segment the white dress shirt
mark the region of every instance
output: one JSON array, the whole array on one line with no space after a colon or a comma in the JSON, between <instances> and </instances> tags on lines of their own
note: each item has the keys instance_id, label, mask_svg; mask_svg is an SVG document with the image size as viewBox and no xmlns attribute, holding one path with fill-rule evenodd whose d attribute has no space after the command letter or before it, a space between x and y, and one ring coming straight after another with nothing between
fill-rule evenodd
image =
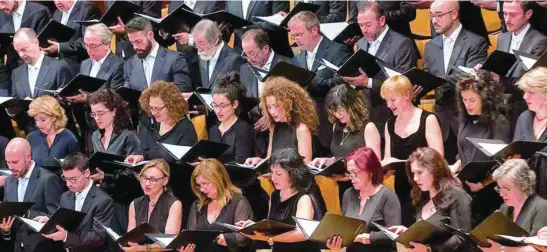
<instances>
[{"instance_id":1,"label":"white dress shirt","mask_svg":"<svg viewBox=\"0 0 547 252\"><path fill-rule=\"evenodd\" d=\"M385 29L382 32L377 38L376 40L369 42L369 46L367 52L375 57L380 45L383 40L389 29L390 28L386 25ZM367 82L367 88L372 89L373 81L373 80L370 75Z\"/></svg>"},{"instance_id":2,"label":"white dress shirt","mask_svg":"<svg viewBox=\"0 0 547 252\"><path fill-rule=\"evenodd\" d=\"M249 5L251 1L252 0L243 0L241 1L242 5L243 18L246 19L247 19L247 13Z\"/></svg>"},{"instance_id":3,"label":"white dress shirt","mask_svg":"<svg viewBox=\"0 0 547 252\"><path fill-rule=\"evenodd\" d=\"M217 49L213 57L209 62L208 67L208 79L210 80L211 77L214 70L214 69L219 57L219 55L224 45L224 42L221 42L221 43Z\"/></svg>"},{"instance_id":4,"label":"white dress shirt","mask_svg":"<svg viewBox=\"0 0 547 252\"><path fill-rule=\"evenodd\" d=\"M37 79L43 60L45 56L41 52L40 56L35 64L36 65L27 65L28 69L28 77L29 87L31 92L31 96L35 95L34 94L34 92L37 82L36 84Z\"/></svg>"},{"instance_id":5,"label":"white dress shirt","mask_svg":"<svg viewBox=\"0 0 547 252\"><path fill-rule=\"evenodd\" d=\"M93 181L90 179L87 186L80 192L76 192L75 195L75 210L77 211L81 211L86 198L90 190L93 185Z\"/></svg>"},{"instance_id":6,"label":"white dress shirt","mask_svg":"<svg viewBox=\"0 0 547 252\"><path fill-rule=\"evenodd\" d=\"M312 71L311 70L313 66L313 63L315 59L318 49L318 48L322 41L323 37L321 35L321 37L313 51L313 52L306 51L306 58L308 70Z\"/></svg>"},{"instance_id":7,"label":"white dress shirt","mask_svg":"<svg viewBox=\"0 0 547 252\"><path fill-rule=\"evenodd\" d=\"M30 167L23 178L18 178L18 189L17 187L18 193L18 202L23 202L27 187L28 187L28 183L35 165L34 161L32 161L32 163Z\"/></svg>"},{"instance_id":8,"label":"white dress shirt","mask_svg":"<svg viewBox=\"0 0 547 252\"><path fill-rule=\"evenodd\" d=\"M66 12L62 12L61 22L63 25L67 25L71 12L72 14L73 9L76 4L77 0L75 0L71 8Z\"/></svg>"},{"instance_id":9,"label":"white dress shirt","mask_svg":"<svg viewBox=\"0 0 547 252\"><path fill-rule=\"evenodd\" d=\"M274 56L274 51L271 51L270 56L268 60L264 66L259 69L261 69L266 71L268 73L271 68L272 63ZM259 80L257 75L258 82L257 80L258 88L258 95L260 96L262 92L264 87L264 83L263 83L260 78Z\"/></svg>"},{"instance_id":10,"label":"white dress shirt","mask_svg":"<svg viewBox=\"0 0 547 252\"><path fill-rule=\"evenodd\" d=\"M157 42L151 51L148 56L145 57L142 61L144 71L147 85L150 86L151 82L151 79L155 61L159 47L159 46Z\"/></svg>"},{"instance_id":11,"label":"white dress shirt","mask_svg":"<svg viewBox=\"0 0 547 252\"><path fill-rule=\"evenodd\" d=\"M23 0L16 11L12 14L13 20L14 30L15 32L19 30L21 26L22 19L24 12L26 4L26 2L27 1Z\"/></svg>"},{"instance_id":12,"label":"white dress shirt","mask_svg":"<svg viewBox=\"0 0 547 252\"><path fill-rule=\"evenodd\" d=\"M108 56L110 53L110 51L108 51L104 57L98 61L94 61L94 60L91 61L92 65L92 67L90 71L89 76L96 78L98 73L99 72L101 67L105 60Z\"/></svg>"},{"instance_id":13,"label":"white dress shirt","mask_svg":"<svg viewBox=\"0 0 547 252\"><path fill-rule=\"evenodd\" d=\"M510 50L508 51L512 54L513 54L513 50L519 50L521 44L524 39L524 37L528 31L531 27L530 23L529 25L528 23L517 35L514 33L512 33L511 38Z\"/></svg>"},{"instance_id":14,"label":"white dress shirt","mask_svg":"<svg viewBox=\"0 0 547 252\"><path fill-rule=\"evenodd\" d=\"M447 37L448 36L442 35L443 41L443 52L444 68L446 74L448 71L448 67L451 56L455 43L456 40L460 33L462 29L462 25L460 24L457 29L453 31L451 35Z\"/></svg>"},{"instance_id":15,"label":"white dress shirt","mask_svg":"<svg viewBox=\"0 0 547 252\"><path fill-rule=\"evenodd\" d=\"M195 0L184 0L184 4L189 7L189 8L193 10L197 1Z\"/></svg>"}]
</instances>

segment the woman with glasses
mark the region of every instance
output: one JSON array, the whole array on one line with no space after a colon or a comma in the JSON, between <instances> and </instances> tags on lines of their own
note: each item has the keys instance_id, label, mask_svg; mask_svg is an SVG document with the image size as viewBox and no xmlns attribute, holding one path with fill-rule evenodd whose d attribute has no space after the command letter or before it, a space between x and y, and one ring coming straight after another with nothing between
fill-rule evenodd
<instances>
[{"instance_id":1,"label":"woman with glasses","mask_svg":"<svg viewBox=\"0 0 547 252\"><path fill-rule=\"evenodd\" d=\"M403 75L398 75L388 79L382 84L380 93L382 98L386 100L388 108L391 110L394 116L387 121L384 132L385 136L384 163L394 159L406 160L414 150L420 147L429 147L437 151L442 156L444 151L442 134L439 123L435 115L414 106L412 102L413 96L412 85L407 77ZM402 219L403 225L411 225L414 221L412 203L411 204L410 193L411 187L403 170L396 169L394 173L395 177L394 186L403 210Z\"/></svg>"},{"instance_id":2,"label":"woman with glasses","mask_svg":"<svg viewBox=\"0 0 547 252\"><path fill-rule=\"evenodd\" d=\"M416 150L411 154L406 163L406 170L407 178L412 186L411 197L413 205L416 210L416 220L426 220L432 224L442 228L446 223L465 232L470 232L472 226L471 221L471 198L462 188L461 182L456 178L451 173L447 163L442 155L432 148L423 147ZM464 239L457 235L452 235L445 239L434 238L430 244L422 244L411 242L414 247L411 251L471 251ZM391 231L400 234L408 229L404 226L393 226L388 228Z\"/></svg>"},{"instance_id":3,"label":"woman with glasses","mask_svg":"<svg viewBox=\"0 0 547 252\"><path fill-rule=\"evenodd\" d=\"M300 218L320 221L325 213L325 204L313 177L299 153L293 148L284 148L278 150L272 154L270 161L270 167L271 179L276 190L272 194L270 199L268 219L292 225L295 225L294 216ZM259 233L252 235L244 235L254 240L265 241L271 246L273 252L280 251L305 251L307 252L320 251L320 245L307 240L300 228L272 237ZM236 222L236 225L243 227L253 224L252 220Z\"/></svg>"},{"instance_id":4,"label":"woman with glasses","mask_svg":"<svg viewBox=\"0 0 547 252\"><path fill-rule=\"evenodd\" d=\"M388 227L401 224L401 207L396 194L392 190L387 187L382 185L383 177L382 167L379 160L373 150L368 147L360 147L346 157L347 171L346 176L350 178L353 188L347 189L344 193L342 204L342 212L344 216L360 219L368 223L372 221ZM365 233L358 235L355 239L353 244L347 247L346 251L396 251L395 243L382 232L370 228L374 226L369 224ZM326 242L326 246L333 251L340 251L343 238L336 236Z\"/></svg>"},{"instance_id":5,"label":"woman with glasses","mask_svg":"<svg viewBox=\"0 0 547 252\"><path fill-rule=\"evenodd\" d=\"M30 103L28 113L29 116L35 119L37 130L28 134L26 138L32 146L31 155L32 153L32 159L38 167L51 166L59 167L61 165L53 158L62 159L69 154L81 150L77 138L71 131L65 128L68 120L63 109L55 98L51 96L40 96Z\"/></svg>"},{"instance_id":6,"label":"woman with glasses","mask_svg":"<svg viewBox=\"0 0 547 252\"><path fill-rule=\"evenodd\" d=\"M260 98L260 108L269 126L269 142L268 146L267 157L277 150L284 148L294 148L303 157L305 162L311 162L313 153L312 140L312 136L317 132L318 120L315 104L306 91L296 83L280 76L274 78L270 78L265 82L264 89ZM246 164L251 165L255 165L260 162L261 158L257 157L247 159Z\"/></svg>"},{"instance_id":7,"label":"woman with glasses","mask_svg":"<svg viewBox=\"0 0 547 252\"><path fill-rule=\"evenodd\" d=\"M536 175L530 168L525 160L521 159L509 159L494 171L492 177L497 184L496 189L504 202L499 210L507 217L524 229L531 236L536 236L539 230L543 227L547 225L547 201L535 193L536 179ZM532 247L528 246L518 247L503 248L499 243L489 240L491 247L487 248L480 247L484 251L535 251Z\"/></svg>"},{"instance_id":8,"label":"woman with glasses","mask_svg":"<svg viewBox=\"0 0 547 252\"><path fill-rule=\"evenodd\" d=\"M163 234L167 234L178 235L181 229L182 211L182 202L167 190L167 186L170 176L170 170L169 166L164 160L158 159L154 159L146 163L138 176L144 196L135 199L131 204L129 210L129 223L127 228L128 232L142 223L147 223ZM154 244L141 245L130 242L127 247L121 247L125 251L150 251L159 249L160 245Z\"/></svg>"},{"instance_id":9,"label":"woman with glasses","mask_svg":"<svg viewBox=\"0 0 547 252\"><path fill-rule=\"evenodd\" d=\"M91 116L93 117L98 129L92 135L91 140L93 148L93 153L98 152L105 152L122 156L141 154L140 143L137 134L129 128L131 123L129 113L122 98L115 92L109 89L102 89L93 93L89 97L89 102L91 109ZM127 215L129 204L133 199L142 195L139 189L139 184L133 173L130 169L121 169L117 170L112 174L104 173L100 167L89 167L97 172L89 177L100 184L101 188L111 196L115 203L115 216L112 227L116 232L125 232L127 225Z\"/></svg>"},{"instance_id":10,"label":"woman with glasses","mask_svg":"<svg viewBox=\"0 0 547 252\"><path fill-rule=\"evenodd\" d=\"M227 172L223 165L217 159L205 159L193 170L191 181L192 189L197 199L193 204L190 210L187 230L216 230L225 231L216 240L213 251L245 251L250 244L250 240L244 236L238 233L234 233L227 229L220 226L214 223L223 223L233 225L238 222L253 219L253 213L250 204L242 194L240 189L233 185ZM181 251L188 251L187 248L181 248ZM197 250L201 250L198 246Z\"/></svg>"}]
</instances>

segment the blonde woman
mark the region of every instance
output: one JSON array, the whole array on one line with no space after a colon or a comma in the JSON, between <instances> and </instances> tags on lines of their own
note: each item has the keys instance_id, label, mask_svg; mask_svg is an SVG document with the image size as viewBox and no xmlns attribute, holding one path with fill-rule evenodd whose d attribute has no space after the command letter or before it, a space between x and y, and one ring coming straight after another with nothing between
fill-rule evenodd
<instances>
[{"instance_id":1,"label":"blonde woman","mask_svg":"<svg viewBox=\"0 0 547 252\"><path fill-rule=\"evenodd\" d=\"M33 101L29 106L28 115L34 118L38 129L28 134L26 138L32 146L31 156L37 166L57 165L53 158L63 159L69 154L80 150L76 136L69 130L65 128L67 123L67 118L63 109L55 98L51 96L40 96Z\"/></svg>"},{"instance_id":2,"label":"blonde woman","mask_svg":"<svg viewBox=\"0 0 547 252\"><path fill-rule=\"evenodd\" d=\"M129 210L129 221L127 229L129 231L133 229L141 223L146 222L162 233L167 234L178 234L181 228L182 214L182 203L166 189L170 176L170 170L169 165L163 160L159 159L155 159L150 161L144 166L139 175L139 179L144 195L134 200L131 204ZM140 245L133 243L129 243L128 247L121 247L125 251L149 251L153 249L160 249L159 245L155 244Z\"/></svg>"}]
</instances>

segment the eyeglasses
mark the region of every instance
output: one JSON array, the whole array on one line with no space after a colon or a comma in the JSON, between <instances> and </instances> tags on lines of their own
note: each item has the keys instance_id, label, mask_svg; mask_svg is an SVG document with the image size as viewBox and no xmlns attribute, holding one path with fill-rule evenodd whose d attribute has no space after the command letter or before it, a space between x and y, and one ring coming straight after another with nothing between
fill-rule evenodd
<instances>
[{"instance_id":1,"label":"eyeglasses","mask_svg":"<svg viewBox=\"0 0 547 252\"><path fill-rule=\"evenodd\" d=\"M72 184L76 183L79 178L83 175L85 171L83 172L79 175L80 176L69 178L68 178L63 175L61 175L61 179L64 181L69 182Z\"/></svg>"},{"instance_id":2,"label":"eyeglasses","mask_svg":"<svg viewBox=\"0 0 547 252\"><path fill-rule=\"evenodd\" d=\"M160 107L155 107L149 106L150 110L153 112L157 113L163 110L166 106L165 104L164 106Z\"/></svg>"},{"instance_id":3,"label":"eyeglasses","mask_svg":"<svg viewBox=\"0 0 547 252\"><path fill-rule=\"evenodd\" d=\"M213 108L214 109L223 109L231 105L233 103L231 102L229 103L223 103L219 104L211 103L211 105Z\"/></svg>"},{"instance_id":4,"label":"eyeglasses","mask_svg":"<svg viewBox=\"0 0 547 252\"><path fill-rule=\"evenodd\" d=\"M94 50L105 44L89 44L83 43L83 44L85 48L90 50Z\"/></svg>"},{"instance_id":5,"label":"eyeglasses","mask_svg":"<svg viewBox=\"0 0 547 252\"><path fill-rule=\"evenodd\" d=\"M147 182L151 184L151 185L155 185L161 180L166 177L164 176L165 177L156 178L152 177L140 176L139 179L143 184L146 184Z\"/></svg>"},{"instance_id":6,"label":"eyeglasses","mask_svg":"<svg viewBox=\"0 0 547 252\"><path fill-rule=\"evenodd\" d=\"M105 114L109 112L110 111L96 111L98 112L93 112L91 113L91 117L95 118L104 116Z\"/></svg>"},{"instance_id":7,"label":"eyeglasses","mask_svg":"<svg viewBox=\"0 0 547 252\"><path fill-rule=\"evenodd\" d=\"M211 183L212 182L207 181L204 183L200 183L202 184L197 183L196 187L199 189L201 188L205 188L209 186Z\"/></svg>"},{"instance_id":8,"label":"eyeglasses","mask_svg":"<svg viewBox=\"0 0 547 252\"><path fill-rule=\"evenodd\" d=\"M510 192L511 190L512 189L508 187L504 187L496 186L495 185L494 190L498 193L502 192L500 191Z\"/></svg>"},{"instance_id":9,"label":"eyeglasses","mask_svg":"<svg viewBox=\"0 0 547 252\"><path fill-rule=\"evenodd\" d=\"M344 108L337 108L336 110L332 109L328 109L328 112L334 115L339 114L345 113L348 111Z\"/></svg>"},{"instance_id":10,"label":"eyeglasses","mask_svg":"<svg viewBox=\"0 0 547 252\"><path fill-rule=\"evenodd\" d=\"M358 178L358 177L361 172L360 171L358 172L346 172L345 175L346 177L355 179Z\"/></svg>"},{"instance_id":11,"label":"eyeglasses","mask_svg":"<svg viewBox=\"0 0 547 252\"><path fill-rule=\"evenodd\" d=\"M447 14L452 12L456 10L451 10L443 13L434 14L436 13L431 13L429 14L430 20L436 19L438 20L440 19Z\"/></svg>"},{"instance_id":12,"label":"eyeglasses","mask_svg":"<svg viewBox=\"0 0 547 252\"><path fill-rule=\"evenodd\" d=\"M250 59L256 59L264 47L260 48L259 48L257 52L252 52L246 53L244 52L242 53L243 57Z\"/></svg>"},{"instance_id":13,"label":"eyeglasses","mask_svg":"<svg viewBox=\"0 0 547 252\"><path fill-rule=\"evenodd\" d=\"M302 38L305 34L306 33L302 32L300 33L291 33L291 38L294 40ZM311 29L306 29L307 31L311 31Z\"/></svg>"}]
</instances>

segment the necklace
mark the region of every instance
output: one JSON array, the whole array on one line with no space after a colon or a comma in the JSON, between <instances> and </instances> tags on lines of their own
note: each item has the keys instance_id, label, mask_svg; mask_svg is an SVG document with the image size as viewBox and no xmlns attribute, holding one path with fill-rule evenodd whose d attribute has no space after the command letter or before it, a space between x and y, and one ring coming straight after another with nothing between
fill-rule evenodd
<instances>
[{"instance_id":1,"label":"necklace","mask_svg":"<svg viewBox=\"0 0 547 252\"><path fill-rule=\"evenodd\" d=\"M340 143L339 145L342 146L347 137L352 133L350 132L349 131L345 137L343 137L343 138ZM344 136L344 134L343 130L342 132L342 136Z\"/></svg>"}]
</instances>

